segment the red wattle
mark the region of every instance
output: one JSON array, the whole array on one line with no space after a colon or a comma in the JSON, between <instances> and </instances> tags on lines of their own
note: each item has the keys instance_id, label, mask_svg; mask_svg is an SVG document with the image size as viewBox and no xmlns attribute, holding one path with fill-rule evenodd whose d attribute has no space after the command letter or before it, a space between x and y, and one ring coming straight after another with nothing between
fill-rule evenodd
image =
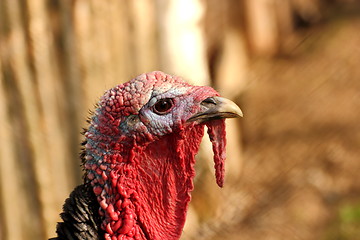
<instances>
[{"instance_id":1,"label":"red wattle","mask_svg":"<svg viewBox=\"0 0 360 240\"><path fill-rule=\"evenodd\" d=\"M226 136L225 123L225 119L221 119L217 120L213 120L206 123L206 125L208 128L208 133L211 143L212 141L212 146L214 155L215 171L216 181L219 187L223 187L224 181L225 170L226 148Z\"/></svg>"}]
</instances>

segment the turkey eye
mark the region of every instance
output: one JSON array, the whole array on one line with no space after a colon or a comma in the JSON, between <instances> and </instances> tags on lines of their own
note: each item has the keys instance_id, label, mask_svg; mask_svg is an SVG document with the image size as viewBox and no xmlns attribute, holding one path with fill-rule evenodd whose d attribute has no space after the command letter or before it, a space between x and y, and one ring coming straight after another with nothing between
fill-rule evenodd
<instances>
[{"instance_id":1,"label":"turkey eye","mask_svg":"<svg viewBox=\"0 0 360 240\"><path fill-rule=\"evenodd\" d=\"M171 99L165 98L167 99L161 99L156 102L153 109L158 114L164 114L168 112L172 107L173 106L173 102L172 99Z\"/></svg>"}]
</instances>

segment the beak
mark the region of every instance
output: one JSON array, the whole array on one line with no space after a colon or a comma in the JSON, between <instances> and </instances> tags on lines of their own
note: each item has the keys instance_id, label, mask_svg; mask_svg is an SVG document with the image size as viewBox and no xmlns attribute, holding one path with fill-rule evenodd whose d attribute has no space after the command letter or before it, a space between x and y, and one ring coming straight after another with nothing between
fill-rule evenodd
<instances>
[{"instance_id":1,"label":"beak","mask_svg":"<svg viewBox=\"0 0 360 240\"><path fill-rule=\"evenodd\" d=\"M243 114L240 108L232 101L228 99L216 96L212 97L210 97L201 102L201 110L197 113L190 117L187 121L188 122L198 121L199 122L205 122L211 120L227 118L232 118L243 117Z\"/></svg>"}]
</instances>

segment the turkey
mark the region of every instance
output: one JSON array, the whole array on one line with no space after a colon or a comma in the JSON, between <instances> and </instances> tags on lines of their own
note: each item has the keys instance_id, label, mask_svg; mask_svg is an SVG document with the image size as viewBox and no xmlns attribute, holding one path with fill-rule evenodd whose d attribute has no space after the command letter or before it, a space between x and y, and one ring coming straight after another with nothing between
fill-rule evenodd
<instances>
[{"instance_id":1,"label":"turkey","mask_svg":"<svg viewBox=\"0 0 360 240\"><path fill-rule=\"evenodd\" d=\"M184 224L193 186L195 156L198 151L201 140L204 134L204 126L208 127L208 134L213 146L216 181L221 188L224 182L225 140L225 118L242 117L241 109L233 102L220 96L213 88L205 86L193 86L185 82L179 77L169 75L159 71L140 75L132 80L108 90L101 98L94 113L89 120L89 127L84 133L85 139L81 156L85 172L83 184L75 188L63 205L62 221L57 226L57 237L51 239L104 239L108 240L123 239L172 240L180 238Z\"/></svg>"}]
</instances>

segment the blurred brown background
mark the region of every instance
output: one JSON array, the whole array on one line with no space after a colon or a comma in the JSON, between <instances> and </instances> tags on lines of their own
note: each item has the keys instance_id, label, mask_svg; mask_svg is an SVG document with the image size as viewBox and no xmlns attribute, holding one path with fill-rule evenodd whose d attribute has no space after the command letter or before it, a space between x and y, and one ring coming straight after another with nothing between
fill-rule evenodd
<instances>
[{"instance_id":1,"label":"blurred brown background","mask_svg":"<svg viewBox=\"0 0 360 240\"><path fill-rule=\"evenodd\" d=\"M0 240L45 239L55 235L55 228L63 202L75 185L80 184L82 175L79 165L80 133L89 111L106 89L130 79L143 72L158 70L181 76L197 85L212 85L225 96L234 99L243 109L245 117L239 121L228 120L228 154L226 183L223 189L217 188L213 174L212 154L204 149L199 155L193 197L182 239L214 240L218 239L241 240L255 239L348 240L360 240L360 1L355 0L109 0L0 0ZM207 149L209 144L205 141L202 148Z\"/></svg>"}]
</instances>

